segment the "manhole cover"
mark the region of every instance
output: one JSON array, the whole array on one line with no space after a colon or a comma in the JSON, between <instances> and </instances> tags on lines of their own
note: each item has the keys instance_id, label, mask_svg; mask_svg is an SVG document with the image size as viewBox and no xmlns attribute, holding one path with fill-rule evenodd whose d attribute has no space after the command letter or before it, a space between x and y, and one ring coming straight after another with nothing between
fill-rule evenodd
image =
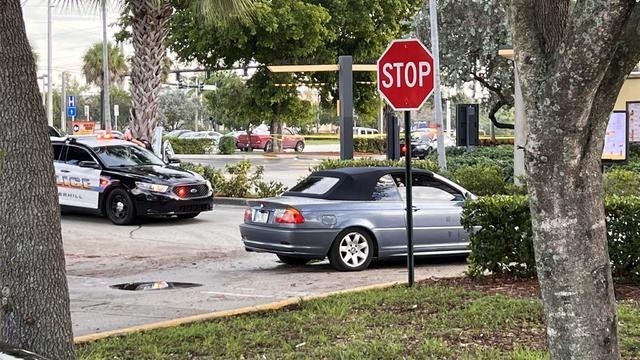
<instances>
[{"instance_id":1,"label":"manhole cover","mask_svg":"<svg viewBox=\"0 0 640 360\"><path fill-rule=\"evenodd\" d=\"M131 291L139 291L160 290L164 290L186 288L197 287L202 286L202 284L181 282L174 282L158 281L156 282L135 282L112 285L110 287L115 289Z\"/></svg>"}]
</instances>

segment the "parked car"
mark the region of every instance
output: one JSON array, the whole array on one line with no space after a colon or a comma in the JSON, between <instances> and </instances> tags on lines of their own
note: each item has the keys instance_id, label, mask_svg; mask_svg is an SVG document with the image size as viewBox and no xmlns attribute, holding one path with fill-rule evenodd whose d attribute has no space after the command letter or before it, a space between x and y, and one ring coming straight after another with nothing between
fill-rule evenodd
<instances>
[{"instance_id":1,"label":"parked car","mask_svg":"<svg viewBox=\"0 0 640 360\"><path fill-rule=\"evenodd\" d=\"M240 135L238 136L237 147L244 151L251 149L262 149L267 152L273 150L273 136L270 134L254 134L252 133L250 137L246 134ZM305 141L303 136L301 136L289 129L285 128L282 131L282 149L293 149L297 152L303 152L305 145Z\"/></svg>"},{"instance_id":2,"label":"parked car","mask_svg":"<svg viewBox=\"0 0 640 360\"><path fill-rule=\"evenodd\" d=\"M215 131L200 131L195 133L190 137L195 138L205 138L215 140L217 141L223 135Z\"/></svg>"},{"instance_id":3,"label":"parked car","mask_svg":"<svg viewBox=\"0 0 640 360\"><path fill-rule=\"evenodd\" d=\"M55 178L58 189L59 203L63 210L75 210L87 213L106 215L114 224L123 225L134 223L138 217L152 217L175 216L182 218L194 218L204 211L213 210L212 187L210 183L199 175L166 163L151 152L129 141L111 139L77 138L68 138L51 138L54 155Z\"/></svg>"},{"instance_id":4,"label":"parked car","mask_svg":"<svg viewBox=\"0 0 640 360\"><path fill-rule=\"evenodd\" d=\"M47 360L47 358L32 352L24 349L18 348L2 341L0 341L0 359L5 360Z\"/></svg>"},{"instance_id":5,"label":"parked car","mask_svg":"<svg viewBox=\"0 0 640 360\"><path fill-rule=\"evenodd\" d=\"M416 158L423 159L433 150L431 147L431 139L427 135L413 136L410 146L411 154L412 158ZM401 138L400 143L400 156L406 156L407 148L405 144L405 140Z\"/></svg>"},{"instance_id":6,"label":"parked car","mask_svg":"<svg viewBox=\"0 0 640 360\"><path fill-rule=\"evenodd\" d=\"M363 135L372 135L379 134L379 132L377 129L361 127L354 127L353 130L353 134L354 136Z\"/></svg>"},{"instance_id":7,"label":"parked car","mask_svg":"<svg viewBox=\"0 0 640 360\"><path fill-rule=\"evenodd\" d=\"M189 138L193 138L196 134L196 132L189 130L188 131L183 133L178 136L178 138L183 139Z\"/></svg>"},{"instance_id":8,"label":"parked car","mask_svg":"<svg viewBox=\"0 0 640 360\"><path fill-rule=\"evenodd\" d=\"M248 201L249 206L244 215L244 224L240 225L241 238L247 251L275 253L284 263L301 265L313 260L328 257L332 266L340 271L356 271L366 269L374 258L406 257L407 253L405 214L405 173L403 168L385 168L362 167L320 171L315 172L280 197ZM468 254L468 235L460 223L463 201L476 197L459 185L430 171L417 169L413 171L414 251L416 255Z\"/></svg>"},{"instance_id":9,"label":"parked car","mask_svg":"<svg viewBox=\"0 0 640 360\"><path fill-rule=\"evenodd\" d=\"M172 137L175 138L180 137L180 135L190 132L192 131L190 130L181 129L179 130L174 130L169 132L164 136L168 137Z\"/></svg>"}]
</instances>

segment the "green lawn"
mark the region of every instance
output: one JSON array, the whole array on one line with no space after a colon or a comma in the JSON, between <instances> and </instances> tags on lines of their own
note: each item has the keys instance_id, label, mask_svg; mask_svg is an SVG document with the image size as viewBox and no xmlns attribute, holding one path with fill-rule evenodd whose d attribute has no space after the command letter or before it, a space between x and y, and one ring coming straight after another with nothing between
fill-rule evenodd
<instances>
[{"instance_id":1,"label":"green lawn","mask_svg":"<svg viewBox=\"0 0 640 360\"><path fill-rule=\"evenodd\" d=\"M305 140L305 144L308 145L323 145L338 144L340 143L339 139L308 139L310 140Z\"/></svg>"},{"instance_id":2,"label":"green lawn","mask_svg":"<svg viewBox=\"0 0 640 360\"><path fill-rule=\"evenodd\" d=\"M491 359L546 359L542 305L539 300L531 298L514 298L499 294L491 296L459 288L434 285L421 285L414 289L398 286L388 289L333 296L325 299L311 301L287 310L241 316L113 338L79 346L78 353L80 359ZM627 302L619 306L621 340L624 358L632 358L640 352L640 308L637 303Z\"/></svg>"}]
</instances>

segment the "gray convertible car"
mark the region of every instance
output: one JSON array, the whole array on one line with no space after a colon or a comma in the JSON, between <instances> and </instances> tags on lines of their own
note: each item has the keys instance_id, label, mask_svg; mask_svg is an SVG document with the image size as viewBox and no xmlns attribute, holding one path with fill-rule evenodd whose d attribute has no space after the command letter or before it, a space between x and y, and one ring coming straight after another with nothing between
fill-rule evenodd
<instances>
[{"instance_id":1,"label":"gray convertible car","mask_svg":"<svg viewBox=\"0 0 640 360\"><path fill-rule=\"evenodd\" d=\"M328 257L332 266L340 271L356 271L366 269L374 258L402 257L407 255L406 236L405 183L405 173L403 168L347 168L315 172L279 197L250 201L244 216L244 224L240 225L242 240L247 251L275 253L285 264L301 265L313 260ZM415 169L413 175L414 254L420 255L467 254L468 235L459 223L464 200L475 196L459 185L430 171Z\"/></svg>"}]
</instances>

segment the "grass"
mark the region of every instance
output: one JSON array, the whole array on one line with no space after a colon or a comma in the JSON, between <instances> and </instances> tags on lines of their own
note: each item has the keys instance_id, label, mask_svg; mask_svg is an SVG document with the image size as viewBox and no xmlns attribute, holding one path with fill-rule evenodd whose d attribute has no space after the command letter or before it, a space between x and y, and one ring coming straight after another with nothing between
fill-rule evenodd
<instances>
[{"instance_id":1,"label":"grass","mask_svg":"<svg viewBox=\"0 0 640 360\"><path fill-rule=\"evenodd\" d=\"M502 295L489 296L481 293L458 288L433 285L411 289L399 285L389 289L333 296L325 299L310 301L286 310L241 316L113 338L78 346L78 359L505 359L528 360L547 358L542 306L539 300L530 298L514 298ZM624 303L619 306L621 343L624 358L630 358L640 352L640 310L636 303Z\"/></svg>"},{"instance_id":2,"label":"grass","mask_svg":"<svg viewBox=\"0 0 640 360\"><path fill-rule=\"evenodd\" d=\"M341 140L337 139L307 139L309 140L305 140L305 144L308 145L326 145L339 144Z\"/></svg>"}]
</instances>

